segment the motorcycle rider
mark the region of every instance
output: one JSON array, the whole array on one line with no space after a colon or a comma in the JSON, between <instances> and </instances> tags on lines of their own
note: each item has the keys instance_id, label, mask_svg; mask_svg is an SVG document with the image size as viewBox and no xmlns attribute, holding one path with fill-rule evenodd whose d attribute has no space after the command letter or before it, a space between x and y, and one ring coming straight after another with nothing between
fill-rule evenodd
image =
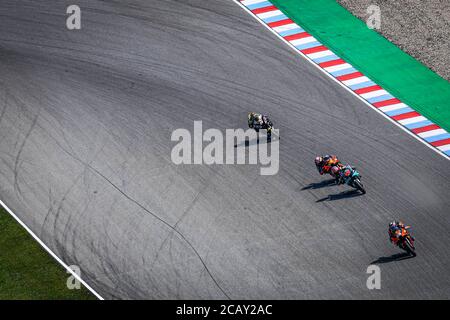
<instances>
[{"instance_id":1,"label":"motorcycle rider","mask_svg":"<svg viewBox=\"0 0 450 320\"><path fill-rule=\"evenodd\" d=\"M254 112L250 112L248 115L248 124L249 128L253 128L255 123L258 122L260 122L260 117L261 115Z\"/></svg>"},{"instance_id":2,"label":"motorcycle rider","mask_svg":"<svg viewBox=\"0 0 450 320\"><path fill-rule=\"evenodd\" d=\"M334 165L338 167L342 166L341 162L339 160L336 155L326 155L324 156L317 156L315 159L315 163L316 167L321 175L325 174L326 173L330 173L331 175L331 169Z\"/></svg>"},{"instance_id":3,"label":"motorcycle rider","mask_svg":"<svg viewBox=\"0 0 450 320\"><path fill-rule=\"evenodd\" d=\"M388 232L391 243L395 245L399 245L401 238L403 229L404 230L406 230L410 228L409 226L405 226L403 222L394 220L395 221L390 222L389 225ZM411 235L412 240L414 240L414 239Z\"/></svg>"},{"instance_id":4,"label":"motorcycle rider","mask_svg":"<svg viewBox=\"0 0 450 320\"><path fill-rule=\"evenodd\" d=\"M268 140L270 140L273 126L273 124L267 115L259 114L254 112L250 112L248 115L248 124L249 128L254 128L258 133L260 129L266 129L267 131L267 136Z\"/></svg>"}]
</instances>

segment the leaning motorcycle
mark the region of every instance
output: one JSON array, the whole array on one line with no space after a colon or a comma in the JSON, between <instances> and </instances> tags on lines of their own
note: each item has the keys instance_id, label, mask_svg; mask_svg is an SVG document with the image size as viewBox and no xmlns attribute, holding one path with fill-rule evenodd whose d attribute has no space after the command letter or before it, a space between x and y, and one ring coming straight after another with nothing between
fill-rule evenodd
<instances>
[{"instance_id":1,"label":"leaning motorcycle","mask_svg":"<svg viewBox=\"0 0 450 320\"><path fill-rule=\"evenodd\" d=\"M350 173L349 175L344 177L344 180L346 184L358 190L363 194L367 193L362 183L361 182L361 176L359 172L355 169L349 166L348 165L347 169L350 169Z\"/></svg>"}]
</instances>

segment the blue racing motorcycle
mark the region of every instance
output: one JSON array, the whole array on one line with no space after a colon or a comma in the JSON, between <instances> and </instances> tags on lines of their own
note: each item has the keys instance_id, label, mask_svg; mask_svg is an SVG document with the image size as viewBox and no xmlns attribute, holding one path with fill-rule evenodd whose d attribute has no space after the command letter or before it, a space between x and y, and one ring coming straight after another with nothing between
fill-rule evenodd
<instances>
[{"instance_id":1,"label":"blue racing motorcycle","mask_svg":"<svg viewBox=\"0 0 450 320\"><path fill-rule=\"evenodd\" d=\"M350 166L346 166L343 170L343 174L342 178L345 183L350 186L358 190L363 194L367 193L361 181L361 176L359 172L354 168Z\"/></svg>"}]
</instances>

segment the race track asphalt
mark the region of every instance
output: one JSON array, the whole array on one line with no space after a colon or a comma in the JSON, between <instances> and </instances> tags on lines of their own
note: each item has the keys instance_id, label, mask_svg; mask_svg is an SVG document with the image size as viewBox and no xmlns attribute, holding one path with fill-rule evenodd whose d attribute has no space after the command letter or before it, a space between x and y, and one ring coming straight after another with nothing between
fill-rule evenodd
<instances>
[{"instance_id":1,"label":"race track asphalt","mask_svg":"<svg viewBox=\"0 0 450 320\"><path fill-rule=\"evenodd\" d=\"M1 0L0 9L0 197L65 263L81 266L82 277L105 298L185 299L369 299L450 298L450 179L449 162L376 113L291 50L231 0L141 0L111 1L77 0L82 12L82 30L66 30L66 8L72 1ZM176 165L171 162L172 132L178 128L193 129L193 120L203 120L203 128L246 128L246 113L253 110L269 114L280 132L280 171L274 176L259 176L259 165ZM318 175L313 163L315 154L334 153L360 170L368 194L359 196L347 192L349 187L322 184L329 178ZM419 256L402 260L387 238L387 223L396 217L413 226ZM381 268L381 290L367 290L367 267L375 261Z\"/></svg>"}]
</instances>

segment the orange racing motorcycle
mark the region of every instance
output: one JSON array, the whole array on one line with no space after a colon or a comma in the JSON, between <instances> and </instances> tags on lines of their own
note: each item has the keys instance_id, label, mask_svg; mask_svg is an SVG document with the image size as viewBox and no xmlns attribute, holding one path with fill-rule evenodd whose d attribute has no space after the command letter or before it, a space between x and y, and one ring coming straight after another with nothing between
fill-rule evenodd
<instances>
[{"instance_id":1,"label":"orange racing motorcycle","mask_svg":"<svg viewBox=\"0 0 450 320\"><path fill-rule=\"evenodd\" d=\"M327 155L325 156L317 156L315 159L315 164L317 169L321 175L326 174L331 174L331 168L335 166L340 167L338 168L343 168L344 166L337 157L338 156L332 155Z\"/></svg>"},{"instance_id":2,"label":"orange racing motorcycle","mask_svg":"<svg viewBox=\"0 0 450 320\"><path fill-rule=\"evenodd\" d=\"M394 238L391 237L391 239L397 239L393 241L395 245L396 245L400 248L405 251L409 254L413 256L416 256L414 243L414 239L411 235L409 231L410 226L405 226L395 231Z\"/></svg>"}]
</instances>

